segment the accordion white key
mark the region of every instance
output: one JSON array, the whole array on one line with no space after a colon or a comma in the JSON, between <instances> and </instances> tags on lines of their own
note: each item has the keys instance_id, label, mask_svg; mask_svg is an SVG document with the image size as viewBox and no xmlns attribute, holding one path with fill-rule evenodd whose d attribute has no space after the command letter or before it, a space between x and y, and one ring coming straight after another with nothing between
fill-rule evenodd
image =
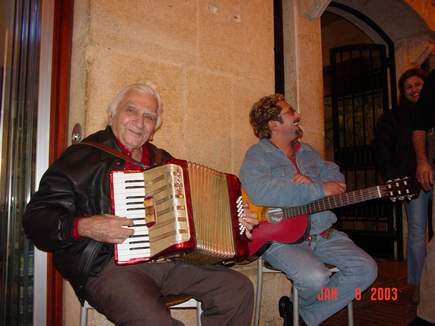
<instances>
[{"instance_id":1,"label":"accordion white key","mask_svg":"<svg viewBox=\"0 0 435 326\"><path fill-rule=\"evenodd\" d=\"M115 244L115 260L117 264L128 264L145 261L151 261L176 257L193 263L204 264L241 260L247 257L247 238L241 233L238 218L243 212L243 206L240 195L240 182L236 176L220 172L195 163L179 160L172 160L166 164L144 171L112 171L111 176L111 187L113 212L117 216L126 217L134 220L134 233L121 244Z\"/></svg>"}]
</instances>

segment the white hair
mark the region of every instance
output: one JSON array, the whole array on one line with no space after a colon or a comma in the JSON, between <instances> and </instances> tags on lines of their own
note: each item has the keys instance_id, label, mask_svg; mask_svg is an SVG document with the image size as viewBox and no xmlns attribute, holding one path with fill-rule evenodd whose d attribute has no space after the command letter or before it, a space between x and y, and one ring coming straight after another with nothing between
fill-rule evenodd
<instances>
[{"instance_id":1,"label":"white hair","mask_svg":"<svg viewBox=\"0 0 435 326\"><path fill-rule=\"evenodd\" d=\"M111 102L108 106L106 111L113 116L117 113L117 110L120 102L124 99L128 92L135 90L141 92L146 95L150 95L150 96L154 97L157 103L157 113L156 111L157 116L155 129L159 128L162 122L161 116L163 111L163 104L159 94L155 88L151 83L148 82L144 84L132 84L128 86L123 89L113 98Z\"/></svg>"}]
</instances>

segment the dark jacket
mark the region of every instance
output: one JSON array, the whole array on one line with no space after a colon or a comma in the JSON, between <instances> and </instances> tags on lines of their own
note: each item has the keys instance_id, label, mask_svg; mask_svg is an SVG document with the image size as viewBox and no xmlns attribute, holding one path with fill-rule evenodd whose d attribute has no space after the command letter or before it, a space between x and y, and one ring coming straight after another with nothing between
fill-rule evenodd
<instances>
[{"instance_id":1,"label":"dark jacket","mask_svg":"<svg viewBox=\"0 0 435 326\"><path fill-rule=\"evenodd\" d=\"M38 191L34 194L26 208L23 219L23 225L26 234L40 250L54 252L54 264L63 277L70 281L79 298L82 298L82 290L89 276L97 275L113 256L113 244L103 243L86 238L75 240L72 236L73 221L74 217L84 217L99 214L113 214L110 199L109 177L110 171L123 169L125 161L89 145L80 144L70 146L48 169L42 177ZM102 143L119 150L110 126L89 136L84 140ZM170 154L149 143L148 144L151 165L155 164L157 154L164 161L171 158Z\"/></svg>"},{"instance_id":2,"label":"dark jacket","mask_svg":"<svg viewBox=\"0 0 435 326\"><path fill-rule=\"evenodd\" d=\"M379 119L376 126L375 134L375 138L373 142L373 155L375 166L385 181L391 179L407 176L415 176L416 170L416 162L415 153L412 141L412 136L414 117L414 108L412 103L408 102L400 107L384 113Z\"/></svg>"},{"instance_id":3,"label":"dark jacket","mask_svg":"<svg viewBox=\"0 0 435 326\"><path fill-rule=\"evenodd\" d=\"M414 130L428 130L435 127L435 69L431 71L431 72L425 81L419 97L419 99L416 105L416 117L414 126Z\"/></svg>"}]
</instances>

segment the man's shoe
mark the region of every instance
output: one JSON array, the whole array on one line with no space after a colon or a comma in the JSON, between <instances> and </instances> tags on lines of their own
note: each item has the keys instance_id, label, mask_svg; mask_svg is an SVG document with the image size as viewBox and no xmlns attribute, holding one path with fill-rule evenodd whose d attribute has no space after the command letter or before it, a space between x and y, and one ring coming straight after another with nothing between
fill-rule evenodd
<instances>
[{"instance_id":1,"label":"man's shoe","mask_svg":"<svg viewBox=\"0 0 435 326\"><path fill-rule=\"evenodd\" d=\"M284 296L280 298L279 303L279 313L283 320L284 321L283 326L293 326L293 304L288 296Z\"/></svg>"}]
</instances>

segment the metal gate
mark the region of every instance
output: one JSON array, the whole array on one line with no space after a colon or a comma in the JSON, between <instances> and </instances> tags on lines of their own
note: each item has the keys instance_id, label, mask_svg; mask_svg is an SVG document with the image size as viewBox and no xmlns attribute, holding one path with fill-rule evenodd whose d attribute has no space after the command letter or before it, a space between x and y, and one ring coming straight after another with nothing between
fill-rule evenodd
<instances>
[{"instance_id":1,"label":"metal gate","mask_svg":"<svg viewBox=\"0 0 435 326\"><path fill-rule=\"evenodd\" d=\"M364 188L377 184L379 179L376 172L370 144L372 140L376 121L383 112L387 111L391 102L390 97L389 85L395 85L395 81L389 82L388 77L389 66L385 46L377 44L360 44L331 49L331 90L333 130L333 148L334 160L341 168L346 178L348 190ZM336 212L339 219L338 227L348 233L352 239L372 255L379 256L401 258L401 221L400 208L387 200L377 200L338 209Z\"/></svg>"}]
</instances>

